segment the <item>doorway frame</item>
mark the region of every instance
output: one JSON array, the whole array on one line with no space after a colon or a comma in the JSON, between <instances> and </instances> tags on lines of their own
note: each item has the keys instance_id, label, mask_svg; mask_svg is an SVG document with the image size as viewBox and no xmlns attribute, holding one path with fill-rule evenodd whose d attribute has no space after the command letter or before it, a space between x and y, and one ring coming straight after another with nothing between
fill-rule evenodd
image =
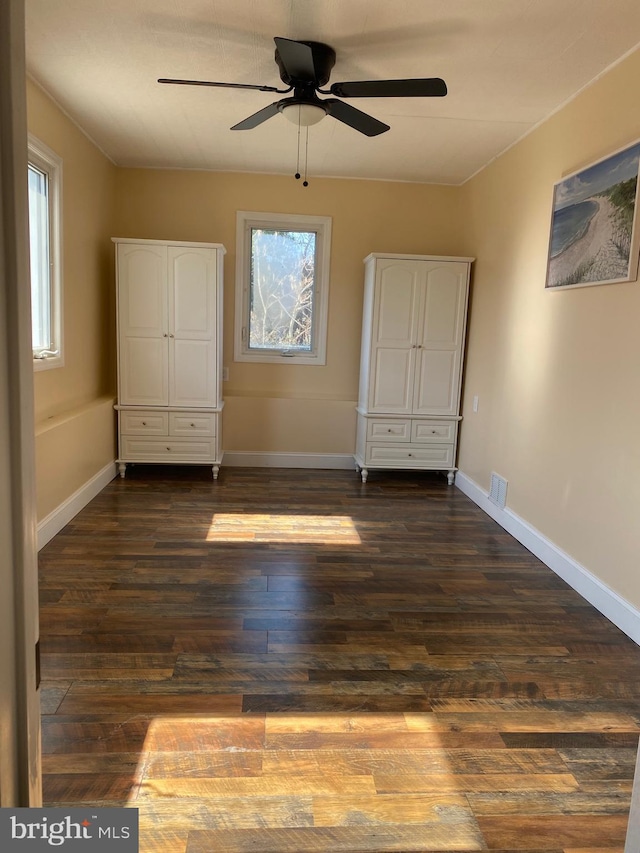
<instances>
[{"instance_id":1,"label":"doorway frame","mask_svg":"<svg viewBox=\"0 0 640 853\"><path fill-rule=\"evenodd\" d=\"M4 543L0 551L0 716L0 807L36 807L42 805L40 701L38 682L38 602L33 382L28 231L26 87L25 82L25 17L24 0L3 1L0 5L0 539Z\"/></svg>"}]
</instances>

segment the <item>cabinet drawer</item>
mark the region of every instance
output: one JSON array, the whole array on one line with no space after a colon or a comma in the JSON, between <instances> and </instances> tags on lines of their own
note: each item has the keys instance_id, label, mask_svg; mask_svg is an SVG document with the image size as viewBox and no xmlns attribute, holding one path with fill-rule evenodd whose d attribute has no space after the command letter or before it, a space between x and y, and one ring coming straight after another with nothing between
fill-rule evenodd
<instances>
[{"instance_id":1,"label":"cabinet drawer","mask_svg":"<svg viewBox=\"0 0 640 853\"><path fill-rule=\"evenodd\" d=\"M215 414L182 413L172 412L169 415L169 436L215 436L216 432L215 425Z\"/></svg>"},{"instance_id":2,"label":"cabinet drawer","mask_svg":"<svg viewBox=\"0 0 640 853\"><path fill-rule=\"evenodd\" d=\"M200 460L204 462L215 460L215 453L214 442L209 440L191 441L184 441L173 439L152 439L136 438L124 436L121 441L120 458L124 461L159 461L192 462Z\"/></svg>"},{"instance_id":3,"label":"cabinet drawer","mask_svg":"<svg viewBox=\"0 0 640 853\"><path fill-rule=\"evenodd\" d=\"M411 433L411 442L431 442L453 443L455 439L457 422L453 421L434 421L412 420Z\"/></svg>"},{"instance_id":4,"label":"cabinet drawer","mask_svg":"<svg viewBox=\"0 0 640 853\"><path fill-rule=\"evenodd\" d=\"M404 468L430 468L437 469L453 467L453 445L438 444L430 445L416 445L412 444L398 445L389 445L367 444L365 464Z\"/></svg>"},{"instance_id":5,"label":"cabinet drawer","mask_svg":"<svg viewBox=\"0 0 640 853\"><path fill-rule=\"evenodd\" d=\"M367 431L367 440L379 442L381 441L398 442L410 440L411 424L410 420L395 420L397 419L377 420L368 420Z\"/></svg>"},{"instance_id":6,"label":"cabinet drawer","mask_svg":"<svg viewBox=\"0 0 640 853\"><path fill-rule=\"evenodd\" d=\"M120 430L122 434L137 435L148 435L153 436L168 435L168 412L146 411L120 411Z\"/></svg>"}]
</instances>

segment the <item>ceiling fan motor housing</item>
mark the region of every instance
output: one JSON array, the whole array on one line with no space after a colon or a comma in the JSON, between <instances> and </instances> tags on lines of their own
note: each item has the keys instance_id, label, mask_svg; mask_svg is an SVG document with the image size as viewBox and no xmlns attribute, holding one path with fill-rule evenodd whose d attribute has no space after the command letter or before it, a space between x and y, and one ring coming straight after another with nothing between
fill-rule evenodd
<instances>
[{"instance_id":1,"label":"ceiling fan motor housing","mask_svg":"<svg viewBox=\"0 0 640 853\"><path fill-rule=\"evenodd\" d=\"M298 43L308 46L312 52L314 71L313 77L307 74L292 75L287 72L278 49L275 50L275 60L278 66L281 80L286 84L295 88L305 87L305 84L312 83L314 89L325 85L329 80L331 72L336 60L336 53L331 47L323 43L311 41L303 41Z\"/></svg>"}]
</instances>

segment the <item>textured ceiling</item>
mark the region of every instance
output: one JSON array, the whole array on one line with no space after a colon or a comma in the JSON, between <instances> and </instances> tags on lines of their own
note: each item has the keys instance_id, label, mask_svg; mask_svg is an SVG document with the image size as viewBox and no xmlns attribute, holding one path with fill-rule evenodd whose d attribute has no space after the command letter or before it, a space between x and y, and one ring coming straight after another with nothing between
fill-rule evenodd
<instances>
[{"instance_id":1,"label":"textured ceiling","mask_svg":"<svg viewBox=\"0 0 640 853\"><path fill-rule=\"evenodd\" d=\"M294 173L296 164L297 128L279 114L252 131L231 131L229 127L282 96L257 91L159 85L158 76L282 86L274 58L273 36L327 42L338 54L331 81L441 76L448 83L448 97L432 99L358 99L352 104L392 126L390 131L371 139L328 117L309 130L309 173L315 175L459 184L475 173L640 42L640 2L634 0L254 0L26 0L28 72L115 163L122 166Z\"/></svg>"}]
</instances>

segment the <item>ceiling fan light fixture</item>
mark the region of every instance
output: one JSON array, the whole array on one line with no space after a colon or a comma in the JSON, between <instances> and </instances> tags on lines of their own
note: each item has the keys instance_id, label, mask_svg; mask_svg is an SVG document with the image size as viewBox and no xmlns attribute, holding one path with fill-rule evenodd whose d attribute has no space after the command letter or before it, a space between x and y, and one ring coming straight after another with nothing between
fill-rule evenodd
<instances>
[{"instance_id":1,"label":"ceiling fan light fixture","mask_svg":"<svg viewBox=\"0 0 640 853\"><path fill-rule=\"evenodd\" d=\"M311 104L299 103L297 104L289 104L283 107L281 111L286 118L297 126L306 127L316 124L324 118L326 114L325 108L317 104Z\"/></svg>"}]
</instances>

